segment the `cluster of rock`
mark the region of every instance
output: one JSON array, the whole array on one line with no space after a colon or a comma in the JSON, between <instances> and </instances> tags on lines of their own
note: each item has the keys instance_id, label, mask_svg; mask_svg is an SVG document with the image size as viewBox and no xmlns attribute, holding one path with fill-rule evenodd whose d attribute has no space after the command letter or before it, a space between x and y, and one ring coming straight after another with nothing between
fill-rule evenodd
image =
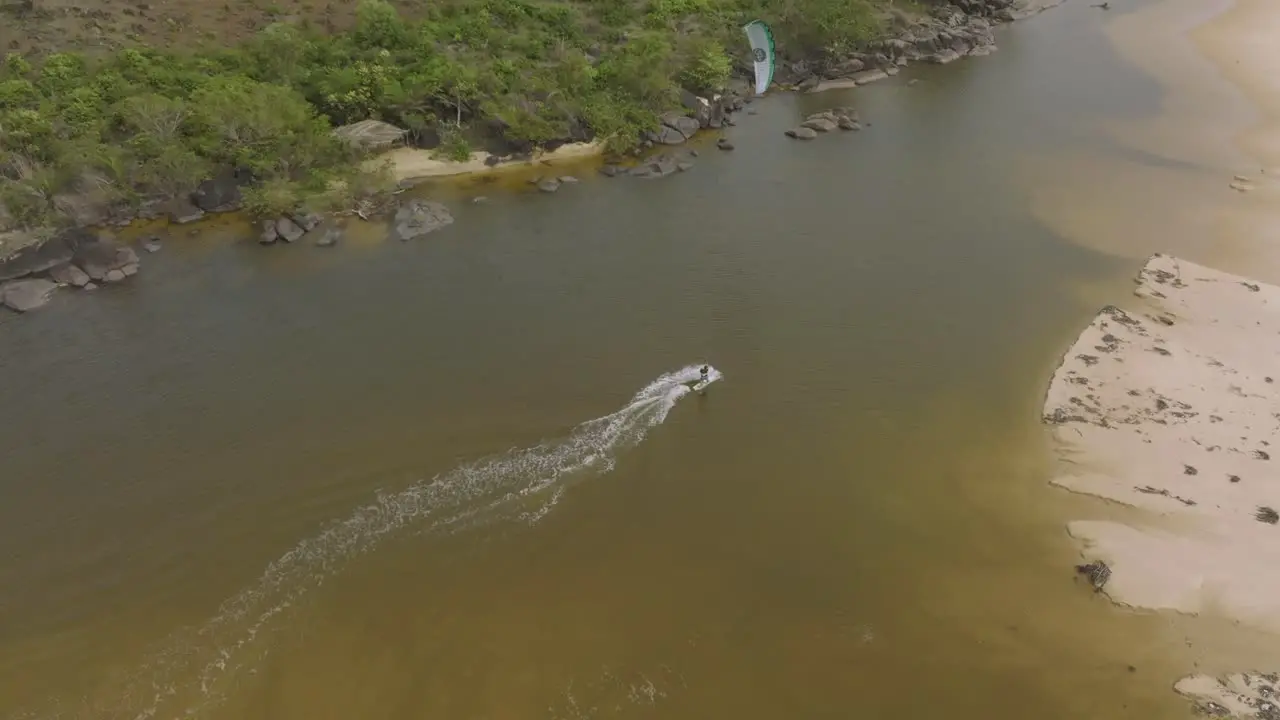
<instances>
[{"instance_id":1,"label":"cluster of rock","mask_svg":"<svg viewBox=\"0 0 1280 720\"><path fill-rule=\"evenodd\" d=\"M915 18L900 14L895 18L901 28L895 36L868 44L857 52L780 64L774 81L805 91L863 85L896 75L900 68L919 61L947 64L967 55L978 56L989 54L996 49L992 28L994 24L1015 20L1022 16L1014 0L956 0L956 4L941 6L930 16Z\"/></svg>"},{"instance_id":2,"label":"cluster of rock","mask_svg":"<svg viewBox=\"0 0 1280 720\"><path fill-rule=\"evenodd\" d=\"M321 215L305 210L301 210L273 219L261 220L261 231L258 242L263 245L270 245L281 241L288 244L302 240L304 236L314 238L314 244L321 247L330 247L336 245L342 234L342 229L336 222L327 222Z\"/></svg>"},{"instance_id":3,"label":"cluster of rock","mask_svg":"<svg viewBox=\"0 0 1280 720\"><path fill-rule=\"evenodd\" d=\"M857 131L862 129L857 111L849 107L839 107L809 115L800 125L784 132L787 136L795 139L808 140L816 138L819 133L828 133L836 130Z\"/></svg>"},{"instance_id":4,"label":"cluster of rock","mask_svg":"<svg viewBox=\"0 0 1280 720\"><path fill-rule=\"evenodd\" d=\"M660 126L657 131L648 132L645 139L648 145L680 145L693 138L699 131L707 129L718 129L736 124L731 113L741 110L747 101L736 93L728 93L716 95L709 99L698 96L686 91L681 93L681 100L686 112L667 112L660 116Z\"/></svg>"},{"instance_id":5,"label":"cluster of rock","mask_svg":"<svg viewBox=\"0 0 1280 720\"><path fill-rule=\"evenodd\" d=\"M141 260L132 248L117 243L108 235L101 236L87 229L71 229L41 243L27 246L0 262L0 303L17 312L26 312L45 305L58 287L74 287L91 290L101 283L118 283L138 273Z\"/></svg>"}]
</instances>

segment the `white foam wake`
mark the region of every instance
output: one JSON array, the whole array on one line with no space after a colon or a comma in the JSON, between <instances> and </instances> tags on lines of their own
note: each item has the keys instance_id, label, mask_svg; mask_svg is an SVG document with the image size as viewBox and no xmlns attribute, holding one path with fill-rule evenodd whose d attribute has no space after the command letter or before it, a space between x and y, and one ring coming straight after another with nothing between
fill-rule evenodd
<instances>
[{"instance_id":1,"label":"white foam wake","mask_svg":"<svg viewBox=\"0 0 1280 720\"><path fill-rule=\"evenodd\" d=\"M553 508L571 481L598 476L613 468L618 451L637 445L652 427L658 425L699 376L699 364L662 375L641 390L619 411L578 425L564 438L484 458L395 493L379 493L374 501L302 542L267 566L257 582L223 603L218 614L198 629L174 635L107 698L88 699L15 717L48 718L85 715L134 719L197 717L221 700L225 688L232 687L239 672L252 667L268 650L266 636L296 600L339 570L343 564L400 531L411 527L427 531L447 530L516 517L535 524ZM709 372L712 382L722 377L714 368Z\"/></svg>"}]
</instances>

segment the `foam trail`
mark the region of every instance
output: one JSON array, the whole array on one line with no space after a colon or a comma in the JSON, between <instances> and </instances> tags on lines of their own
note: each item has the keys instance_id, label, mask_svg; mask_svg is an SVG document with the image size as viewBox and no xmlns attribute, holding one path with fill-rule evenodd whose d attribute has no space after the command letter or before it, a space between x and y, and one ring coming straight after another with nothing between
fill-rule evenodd
<instances>
[{"instance_id":1,"label":"foam trail","mask_svg":"<svg viewBox=\"0 0 1280 720\"><path fill-rule=\"evenodd\" d=\"M597 476L612 469L618 452L642 442L649 429L663 422L673 405L690 390L686 384L698 379L700 363L660 376L633 396L628 404L612 414L582 423L561 439L490 456L394 493L379 493L373 502L307 539L268 565L256 583L224 602L216 616L194 631L172 635L163 647L120 683L111 683L110 698L86 698L64 713L57 705L45 712L18 714L11 719L89 716L138 720L198 717L222 699L223 687L234 687L237 671L251 666L268 652L266 635L296 601L342 568L343 563L370 550L390 536L412 526L429 532L459 529L515 516L531 525L549 514L571 480ZM717 381L722 375L713 368L709 377Z\"/></svg>"}]
</instances>

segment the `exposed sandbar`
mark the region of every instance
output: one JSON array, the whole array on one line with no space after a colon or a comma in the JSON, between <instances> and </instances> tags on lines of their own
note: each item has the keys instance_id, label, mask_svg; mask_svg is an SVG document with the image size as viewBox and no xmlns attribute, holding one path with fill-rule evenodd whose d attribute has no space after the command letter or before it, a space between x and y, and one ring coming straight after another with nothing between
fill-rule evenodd
<instances>
[{"instance_id":1,"label":"exposed sandbar","mask_svg":"<svg viewBox=\"0 0 1280 720\"><path fill-rule=\"evenodd\" d=\"M1113 570L1104 591L1118 604L1195 614L1210 610L1270 631L1280 628L1280 514L1280 288L1163 255L1154 255L1140 272L1131 308L1105 307L1075 341L1053 376L1044 405L1044 421L1052 426L1059 466L1054 485L1147 511L1146 520L1129 523L1084 520L1069 523L1068 532L1082 543L1090 559L1103 559ZM1214 679L1198 677L1181 680L1177 689L1231 708L1259 707Z\"/></svg>"}]
</instances>

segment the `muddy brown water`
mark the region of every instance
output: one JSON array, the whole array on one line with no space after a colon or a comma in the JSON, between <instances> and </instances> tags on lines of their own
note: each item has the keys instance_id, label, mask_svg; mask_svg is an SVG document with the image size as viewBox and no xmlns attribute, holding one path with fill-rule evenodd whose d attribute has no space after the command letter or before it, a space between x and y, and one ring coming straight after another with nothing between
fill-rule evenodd
<instances>
[{"instance_id":1,"label":"muddy brown water","mask_svg":"<svg viewBox=\"0 0 1280 720\"><path fill-rule=\"evenodd\" d=\"M1000 53L944 67L913 67L894 80L850 93L764 99L729 132L739 149L724 154L707 147L693 171L656 182L588 177L552 196L465 185L425 189L455 208L456 224L417 243L384 242L372 227L335 249L254 246L233 221L170 238L133 283L86 298L65 292L40 313L0 322L0 718L547 718L1182 718L1187 709L1167 688L1186 662L1175 620L1116 609L1071 577L1077 555L1060 528L1082 502L1048 488L1039 409L1048 372L1098 305L1082 287L1118 293L1139 264L1064 241L1030 215L1026 153L1122 152L1099 126L1158 108L1160 88L1116 58L1100 29L1104 14L1068 5L999 33ZM871 128L799 144L781 135L806 112L854 103ZM707 360L724 375L704 396L681 396L662 375ZM1163 170L1200 176L1208 169L1178 165Z\"/></svg>"}]
</instances>

